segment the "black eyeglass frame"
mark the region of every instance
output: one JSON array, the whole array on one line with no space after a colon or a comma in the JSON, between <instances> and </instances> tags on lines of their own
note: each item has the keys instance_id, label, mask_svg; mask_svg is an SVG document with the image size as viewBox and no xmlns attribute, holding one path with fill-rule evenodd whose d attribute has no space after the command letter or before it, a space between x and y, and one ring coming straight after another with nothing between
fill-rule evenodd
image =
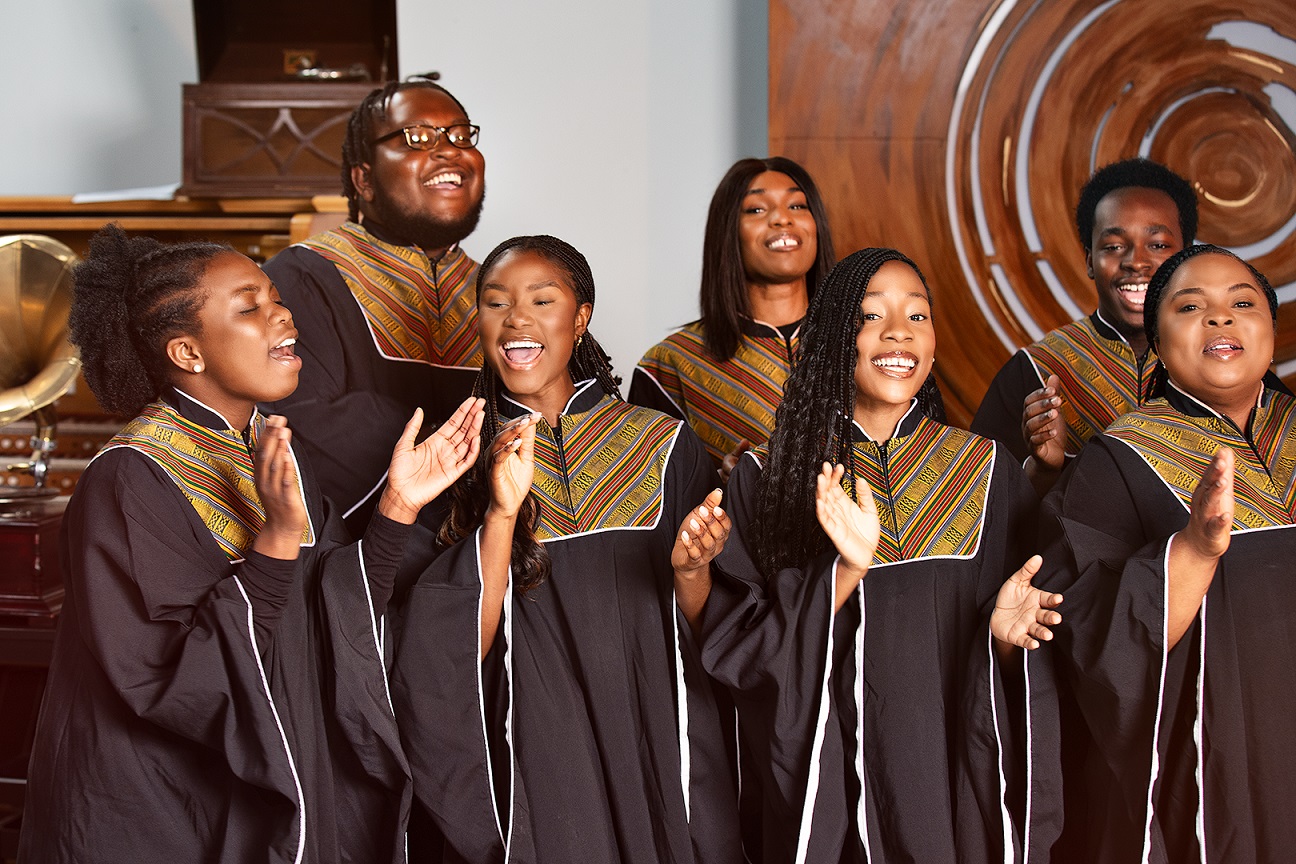
<instances>
[{"instance_id":1,"label":"black eyeglass frame","mask_svg":"<svg viewBox=\"0 0 1296 864\"><path fill-rule=\"evenodd\" d=\"M403 135L407 146L413 150L432 150L436 148L444 136L451 145L459 149L474 149L477 145L481 127L473 124L458 123L448 127L441 127L424 124L414 124L391 132L372 140L371 145L376 145ZM465 127L470 131L465 145L446 135L450 130ZM429 141L414 138L416 130L430 130L433 134Z\"/></svg>"}]
</instances>

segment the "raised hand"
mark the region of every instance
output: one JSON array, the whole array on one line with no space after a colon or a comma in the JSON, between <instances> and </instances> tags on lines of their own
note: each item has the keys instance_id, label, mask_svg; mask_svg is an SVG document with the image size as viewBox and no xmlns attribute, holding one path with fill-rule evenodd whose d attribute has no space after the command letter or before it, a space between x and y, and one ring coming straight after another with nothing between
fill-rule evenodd
<instances>
[{"instance_id":1,"label":"raised hand","mask_svg":"<svg viewBox=\"0 0 1296 864\"><path fill-rule=\"evenodd\" d=\"M254 459L254 483L265 514L265 522L253 543L253 549L266 556L287 560L298 558L302 536L307 526L307 514L298 481L296 467L290 448L291 432L284 417L277 415L267 416Z\"/></svg>"},{"instance_id":2,"label":"raised hand","mask_svg":"<svg viewBox=\"0 0 1296 864\"><path fill-rule=\"evenodd\" d=\"M850 498L840 485L845 469L843 465L833 466L825 462L816 480L816 518L840 555L835 596L835 608L839 609L867 572L871 565L880 537L880 522L870 487L863 477L856 478L858 503Z\"/></svg>"},{"instance_id":3,"label":"raised hand","mask_svg":"<svg viewBox=\"0 0 1296 864\"><path fill-rule=\"evenodd\" d=\"M719 506L722 499L722 490L714 489L704 500L702 504L685 517L677 532L671 555L672 568L679 574L685 574L706 567L722 549L731 529L731 524L727 515Z\"/></svg>"},{"instance_id":4,"label":"raised hand","mask_svg":"<svg viewBox=\"0 0 1296 864\"><path fill-rule=\"evenodd\" d=\"M1226 552L1230 544L1235 502L1233 490L1235 455L1231 448L1222 446L1217 451L1195 487L1191 501L1189 523L1178 535L1202 558L1216 560Z\"/></svg>"},{"instance_id":5,"label":"raised hand","mask_svg":"<svg viewBox=\"0 0 1296 864\"><path fill-rule=\"evenodd\" d=\"M741 439L734 448L734 449L727 453L723 460L719 471L722 484L726 486L730 475L732 471L736 466L742 454L751 448L751 443L745 439Z\"/></svg>"},{"instance_id":6,"label":"raised hand","mask_svg":"<svg viewBox=\"0 0 1296 864\"><path fill-rule=\"evenodd\" d=\"M1026 561L1021 568L1006 580L999 590L990 622L991 632L999 642L1032 650L1038 648L1042 641L1050 641L1054 635L1049 628L1062 622L1062 614L1054 610L1063 602L1063 595L1032 587L1031 581L1042 565L1042 557L1036 554Z\"/></svg>"},{"instance_id":7,"label":"raised hand","mask_svg":"<svg viewBox=\"0 0 1296 864\"><path fill-rule=\"evenodd\" d=\"M1035 460L1043 467L1053 472L1060 472L1064 466L1068 427L1061 410L1063 402L1059 378L1055 375L1049 375L1044 387L1030 393L1024 400L1022 422L1022 436Z\"/></svg>"},{"instance_id":8,"label":"raised hand","mask_svg":"<svg viewBox=\"0 0 1296 864\"><path fill-rule=\"evenodd\" d=\"M480 434L484 416L485 399L471 397L463 402L452 416L430 436L418 445L414 443L422 424L423 414L421 407L415 411L394 448L388 472L388 483L379 505L379 510L384 516L406 524L412 523L422 507L437 497L473 465L480 451Z\"/></svg>"},{"instance_id":9,"label":"raised hand","mask_svg":"<svg viewBox=\"0 0 1296 864\"><path fill-rule=\"evenodd\" d=\"M516 516L530 491L534 474L534 442L539 414L530 414L514 420L504 426L491 444L489 474L491 489L490 514L510 519Z\"/></svg>"},{"instance_id":10,"label":"raised hand","mask_svg":"<svg viewBox=\"0 0 1296 864\"><path fill-rule=\"evenodd\" d=\"M1229 548L1235 507L1234 488L1235 454L1231 448L1221 445L1204 471L1193 492L1188 524L1171 538L1168 557L1167 646L1173 648L1187 631L1200 610L1202 601L1213 580L1219 560Z\"/></svg>"}]
</instances>

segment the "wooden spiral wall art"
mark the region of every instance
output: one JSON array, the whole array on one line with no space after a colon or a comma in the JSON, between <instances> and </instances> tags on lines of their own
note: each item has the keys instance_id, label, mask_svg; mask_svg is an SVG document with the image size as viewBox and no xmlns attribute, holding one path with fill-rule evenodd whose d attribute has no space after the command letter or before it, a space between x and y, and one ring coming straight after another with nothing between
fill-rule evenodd
<instances>
[{"instance_id":1,"label":"wooden spiral wall art","mask_svg":"<svg viewBox=\"0 0 1296 864\"><path fill-rule=\"evenodd\" d=\"M1167 164L1195 184L1201 205L1198 239L1232 247L1268 276L1281 297L1276 369L1291 383L1296 380L1296 125L1296 5L1289 0L1253 0L1234 6L1203 0L955 0L893 0L849 5L829 0L771 0L771 151L802 161L825 190L839 254L870 245L892 245L912 255L928 276L936 296L937 366L953 420L967 422L1000 364L1018 347L1093 309L1097 301L1074 227L1073 210L1080 188L1096 166L1141 154Z\"/></svg>"}]
</instances>

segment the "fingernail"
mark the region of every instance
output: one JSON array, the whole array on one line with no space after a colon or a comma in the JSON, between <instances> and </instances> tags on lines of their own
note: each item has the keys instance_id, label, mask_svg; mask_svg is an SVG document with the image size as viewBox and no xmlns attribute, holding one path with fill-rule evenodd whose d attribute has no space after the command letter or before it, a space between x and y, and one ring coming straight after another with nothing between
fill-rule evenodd
<instances>
[{"instance_id":1,"label":"fingernail","mask_svg":"<svg viewBox=\"0 0 1296 864\"><path fill-rule=\"evenodd\" d=\"M698 511L700 515L705 519L708 515L708 509L704 506L700 506Z\"/></svg>"},{"instance_id":2,"label":"fingernail","mask_svg":"<svg viewBox=\"0 0 1296 864\"><path fill-rule=\"evenodd\" d=\"M686 543L690 542L689 533L685 530L681 532L681 536L682 540Z\"/></svg>"},{"instance_id":3,"label":"fingernail","mask_svg":"<svg viewBox=\"0 0 1296 864\"><path fill-rule=\"evenodd\" d=\"M700 526L696 520L690 520L691 527L696 531L700 530Z\"/></svg>"},{"instance_id":4,"label":"fingernail","mask_svg":"<svg viewBox=\"0 0 1296 864\"><path fill-rule=\"evenodd\" d=\"M724 513L720 507L716 507L714 510L714 515L718 518L723 517Z\"/></svg>"}]
</instances>

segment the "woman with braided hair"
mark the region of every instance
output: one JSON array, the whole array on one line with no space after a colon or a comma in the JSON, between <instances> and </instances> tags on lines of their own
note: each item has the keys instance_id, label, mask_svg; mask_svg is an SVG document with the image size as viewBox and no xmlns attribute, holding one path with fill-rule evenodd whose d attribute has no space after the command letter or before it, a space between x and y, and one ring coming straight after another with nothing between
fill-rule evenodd
<instances>
[{"instance_id":1,"label":"woman with braided hair","mask_svg":"<svg viewBox=\"0 0 1296 864\"><path fill-rule=\"evenodd\" d=\"M805 320L800 357L787 386L771 443L742 457L730 478L728 501L733 527L703 612L704 665L734 693L743 748L760 773L742 781L761 790L763 862L1010 861L1021 849L1012 811L1024 810L1023 754L1014 751L1012 728L1019 712L1005 704L1004 684L1020 695L1021 658L1013 645L1035 648L1061 616L1051 609L1062 600L1030 587L1038 557L1014 574L1033 532L1034 494L1017 464L990 441L943 424L943 405L932 374L935 343L929 290L916 265L898 251L874 248L843 259L818 289Z\"/></svg>"},{"instance_id":2,"label":"woman with braided hair","mask_svg":"<svg viewBox=\"0 0 1296 864\"><path fill-rule=\"evenodd\" d=\"M77 269L70 327L92 389L106 411L135 418L96 456L77 484L64 519L60 550L66 591L32 755L19 856L29 862L143 861L324 863L404 861L409 779L386 689L381 623L410 524L420 508L461 475L478 454L482 402L468 399L453 419L416 448L420 412L411 417L389 463L389 483L362 543L349 543L339 515L325 502L282 417L263 417L256 404L281 399L294 389L302 361L294 352L297 331L273 284L253 262L224 245L202 242L167 245L109 226L92 238L89 257Z\"/></svg>"},{"instance_id":3,"label":"woman with braided hair","mask_svg":"<svg viewBox=\"0 0 1296 864\"><path fill-rule=\"evenodd\" d=\"M478 318L485 361L474 391L487 400L486 457L457 483L443 537L449 546L411 588L395 656L393 694L418 798L446 840L446 860L474 862L738 862L736 808L718 715L689 624L699 609L696 586L709 581L709 562L726 538L728 526L707 454L686 423L622 401L608 359L587 328L594 306L594 282L585 256L556 237L532 236L508 239L488 255L477 278Z\"/></svg>"}]
</instances>

